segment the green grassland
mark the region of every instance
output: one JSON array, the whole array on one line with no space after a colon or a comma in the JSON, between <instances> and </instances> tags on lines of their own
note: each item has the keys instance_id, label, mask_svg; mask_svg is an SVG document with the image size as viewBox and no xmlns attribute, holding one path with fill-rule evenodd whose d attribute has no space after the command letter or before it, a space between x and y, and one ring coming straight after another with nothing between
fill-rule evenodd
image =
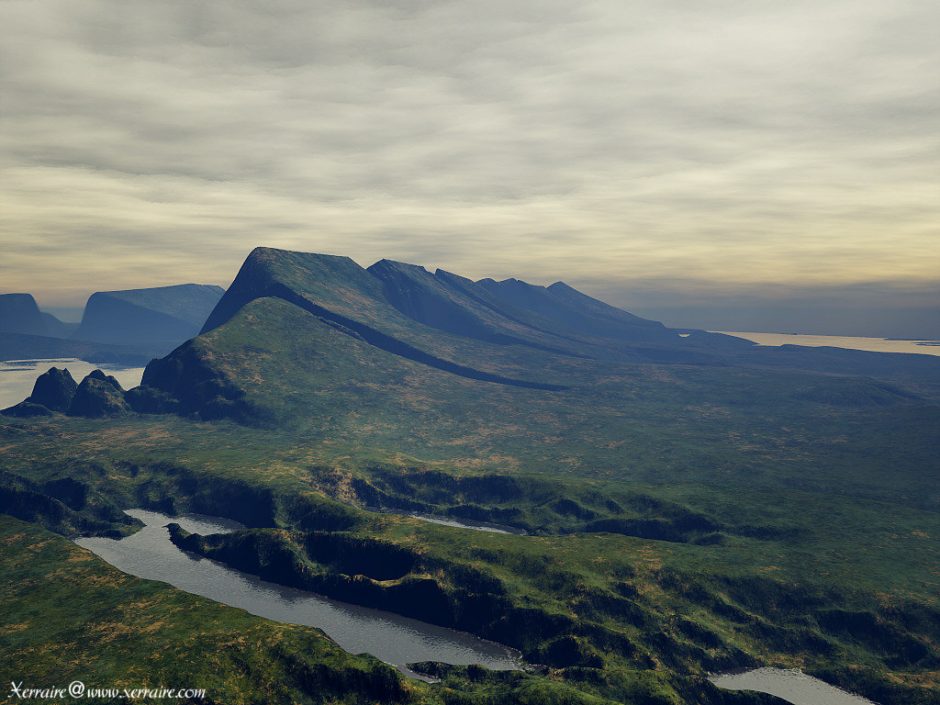
<instances>
[{"instance_id":1,"label":"green grassland","mask_svg":"<svg viewBox=\"0 0 940 705\"><path fill-rule=\"evenodd\" d=\"M104 422L73 419L9 422L0 431L7 459L42 493L66 476L119 506L147 506L170 512L195 511L231 517L257 528L214 543L185 546L264 577L474 632L521 648L529 661L549 665L548 680L619 702L722 702L702 678L707 672L759 664L799 666L888 703L929 703L937 686L940 568L936 512L892 502L827 495L799 488L740 487L732 497L721 486L551 477L546 474L459 469L442 462L417 464L390 457L345 462L340 454L310 462L305 445L225 422L194 423L169 416ZM377 501L388 511L417 509L446 515L501 520L531 532L526 536L492 534L439 526L392 514L363 511ZM400 575L370 575L369 563L347 564L309 549L333 541L347 546L345 556L404 552L414 559ZM72 513L104 515L98 503L73 504ZM73 525L46 524L67 534ZM99 532L127 531L120 523ZM299 571L314 581L298 583ZM426 599L429 584L436 601ZM61 450L72 437L72 451Z\"/></svg>"}]
</instances>

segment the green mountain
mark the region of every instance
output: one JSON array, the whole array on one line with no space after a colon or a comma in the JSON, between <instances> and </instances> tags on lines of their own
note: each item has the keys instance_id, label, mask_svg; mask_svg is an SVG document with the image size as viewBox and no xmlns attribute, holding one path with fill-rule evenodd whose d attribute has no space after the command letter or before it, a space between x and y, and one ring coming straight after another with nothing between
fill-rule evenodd
<instances>
[{"instance_id":1,"label":"green mountain","mask_svg":"<svg viewBox=\"0 0 940 705\"><path fill-rule=\"evenodd\" d=\"M221 297L224 290L217 286L190 284L122 291L98 292L92 295L87 302L80 325L73 335L74 339L100 343L162 348L166 351L197 334L207 317Z\"/></svg>"},{"instance_id":2,"label":"green mountain","mask_svg":"<svg viewBox=\"0 0 940 705\"><path fill-rule=\"evenodd\" d=\"M385 260L365 269L346 257L257 249L248 257L235 280L209 316L201 335L148 366L142 384L178 399L183 411L207 418L232 417L248 423L315 424L381 400L390 410L402 396L422 395L434 409L462 402L466 409L458 416L516 414L536 403L545 414L598 416L606 420L622 416L639 386L625 383L639 364L693 365L702 374L715 376L715 399L728 393L719 380L756 376L744 371L779 369L778 375L810 371L815 391L805 400L850 399L832 373L878 376L908 384L940 383L940 362L925 356L881 355L831 349L769 349L729 336L698 331L676 331L605 304L560 283L544 288L515 280L474 282L453 274ZM885 403L901 403L917 396L914 391L885 394ZM404 413L393 424L402 432L415 424ZM542 429L548 436L561 430L560 420ZM677 390L667 386L659 391L665 400ZM787 403L796 403L788 389Z\"/></svg>"}]
</instances>

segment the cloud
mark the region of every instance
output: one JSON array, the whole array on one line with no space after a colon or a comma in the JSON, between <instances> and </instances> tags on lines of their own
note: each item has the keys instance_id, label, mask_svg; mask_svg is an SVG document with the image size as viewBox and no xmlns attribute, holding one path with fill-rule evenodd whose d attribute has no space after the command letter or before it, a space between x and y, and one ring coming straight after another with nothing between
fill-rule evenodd
<instances>
[{"instance_id":1,"label":"cloud","mask_svg":"<svg viewBox=\"0 0 940 705\"><path fill-rule=\"evenodd\" d=\"M619 282L625 291L645 281L681 278L738 285L841 286L861 282L931 283L940 271L940 48L932 31L940 21L940 6L929 0L697 1L613 0L586 2L461 0L333 3L301 1L0 0L0 239L2 288L34 291L50 302L65 303L93 289L162 284L185 280L228 283L244 255L257 244L349 254L364 264L385 256L438 266L470 275Z\"/></svg>"}]
</instances>

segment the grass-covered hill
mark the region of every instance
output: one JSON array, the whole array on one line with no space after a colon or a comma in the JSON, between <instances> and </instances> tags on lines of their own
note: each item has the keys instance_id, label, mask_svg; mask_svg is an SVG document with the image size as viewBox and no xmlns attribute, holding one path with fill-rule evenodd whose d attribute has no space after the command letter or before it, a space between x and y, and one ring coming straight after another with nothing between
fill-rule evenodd
<instances>
[{"instance_id":1,"label":"grass-covered hill","mask_svg":"<svg viewBox=\"0 0 940 705\"><path fill-rule=\"evenodd\" d=\"M385 261L367 270L347 258L261 249L253 252L209 319L203 334L147 367L143 385L178 399L182 413L207 419L229 417L246 424L293 429L334 445L392 451L457 465L620 479L684 480L729 486L759 477L769 485L840 487L842 492L872 497L903 496L920 506L938 507L936 457L940 360L926 356L855 354L851 351L796 349L780 353L726 336L695 332L685 337L557 285L547 288L503 281L512 296L489 295L502 288L487 280L477 283ZM571 321L578 306L583 313L580 331ZM885 482L885 465L891 463L892 482ZM568 306L548 305L558 295Z\"/></svg>"},{"instance_id":2,"label":"grass-covered hill","mask_svg":"<svg viewBox=\"0 0 940 705\"><path fill-rule=\"evenodd\" d=\"M541 288L517 281L476 281L385 260L366 270L347 258L260 249L252 253L198 336L148 366L143 386L127 393L119 415L95 419L56 413L31 419L0 417L0 511L63 535L133 532L118 508L140 506L173 513L194 511L237 519L250 528L221 538L173 533L177 545L263 577L468 631L513 645L537 670L501 675L429 665L443 683L409 687L431 702L498 702L745 703L771 700L719 692L706 681L708 672L760 664L804 668L886 705L934 703L940 679L940 359L798 348L766 349L726 336L673 330L608 306L561 284ZM420 522L410 512L509 525L517 534L492 534ZM211 616L193 614L189 623L212 625ZM300 702L299 690L273 701ZM130 643L126 666L137 663Z\"/></svg>"}]
</instances>

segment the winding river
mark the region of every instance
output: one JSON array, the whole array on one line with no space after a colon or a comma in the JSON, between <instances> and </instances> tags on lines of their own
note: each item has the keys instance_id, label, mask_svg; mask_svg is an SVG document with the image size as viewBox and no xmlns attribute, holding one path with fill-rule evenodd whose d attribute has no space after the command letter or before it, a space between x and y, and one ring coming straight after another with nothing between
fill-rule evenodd
<instances>
[{"instance_id":1,"label":"winding river","mask_svg":"<svg viewBox=\"0 0 940 705\"><path fill-rule=\"evenodd\" d=\"M522 667L519 654L510 648L458 631L436 626L390 613L345 603L300 590L274 584L232 569L214 561L184 552L171 543L166 525L175 522L188 531L205 535L231 532L244 527L230 520L193 514L172 517L156 512L132 509L125 512L147 525L134 535L118 540L103 538L78 538L75 543L90 550L121 571L138 577L166 582L182 590L214 600L271 620L320 628L345 650L354 653L368 653L414 677L420 677L407 668L407 664L425 661L435 661L458 665L479 664L494 670L510 670Z\"/></svg>"}]
</instances>

